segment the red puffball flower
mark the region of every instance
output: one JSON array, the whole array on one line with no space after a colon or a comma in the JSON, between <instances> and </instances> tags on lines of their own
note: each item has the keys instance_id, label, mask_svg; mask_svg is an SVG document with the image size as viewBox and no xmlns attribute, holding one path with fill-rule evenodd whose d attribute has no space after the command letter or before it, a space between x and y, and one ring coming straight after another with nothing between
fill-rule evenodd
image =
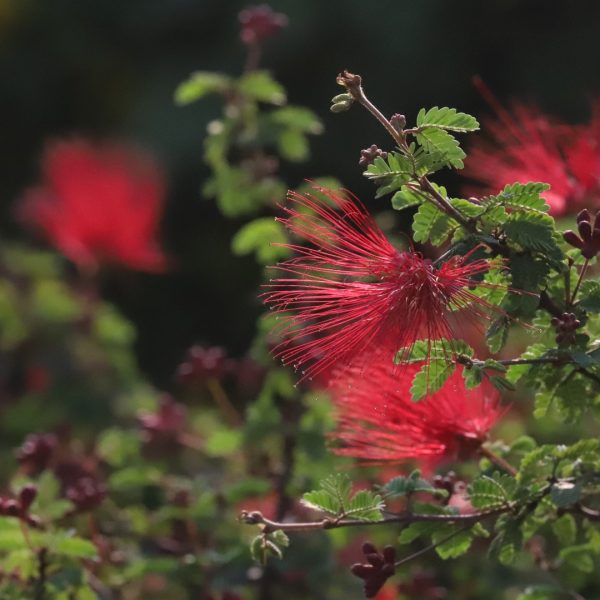
<instances>
[{"instance_id":1,"label":"red puffball flower","mask_svg":"<svg viewBox=\"0 0 600 600\"><path fill-rule=\"evenodd\" d=\"M399 463L415 460L429 467L445 461L462 460L471 457L477 452L502 413L498 392L487 382L473 389L466 389L459 366L440 389L416 404L411 399L410 387L414 377L422 365L414 364L399 370L392 363L374 357L367 364L360 367L345 367L338 370L330 387L332 400L337 410L337 428L331 437L340 443L334 453L376 463L390 462Z\"/></svg>"},{"instance_id":2,"label":"red puffball flower","mask_svg":"<svg viewBox=\"0 0 600 600\"><path fill-rule=\"evenodd\" d=\"M267 4L249 7L241 11L238 18L241 26L240 35L241 41L246 45L258 44L271 37L278 32L288 24L287 16L281 13L275 13Z\"/></svg>"},{"instance_id":3,"label":"red puffball flower","mask_svg":"<svg viewBox=\"0 0 600 600\"><path fill-rule=\"evenodd\" d=\"M286 244L297 256L276 266L280 276L269 283L263 300L278 314L278 330L285 338L273 351L286 364L302 370L305 377L312 377L342 363L349 363L360 354L375 348L390 348L387 358L391 363L395 349L410 349L418 339L428 340L430 348L438 346L451 350L461 320L487 316L495 307L472 292L473 286L484 285L474 279L488 271L494 264L486 259L467 261L472 257L453 257L439 266L415 252L398 250L386 238L364 207L356 198L338 195L330 190L314 188L326 195L328 201L313 196L290 193L288 206L283 208L288 216L280 220L293 234L310 242L310 246Z\"/></svg>"},{"instance_id":4,"label":"red puffball flower","mask_svg":"<svg viewBox=\"0 0 600 600\"><path fill-rule=\"evenodd\" d=\"M113 145L97 146L80 140L56 142L47 147L42 159L42 183L28 190L18 205L18 215L23 222L41 232L51 244L80 267L92 270L109 262L144 271L161 272L167 267L167 261L159 246L156 238L165 198L165 184L160 171L150 158L136 150Z\"/></svg>"},{"instance_id":5,"label":"red puffball flower","mask_svg":"<svg viewBox=\"0 0 600 600\"><path fill-rule=\"evenodd\" d=\"M555 216L577 213L580 209L586 207L593 208L600 207L600 105L596 105L591 122L585 126L573 126L544 115L537 107L515 104L511 112L503 108L484 86L482 92L496 110L497 119L483 124L492 138L488 140L480 139L470 150L463 175L481 184L483 193L497 194L507 183L545 182L551 185L550 189L542 194L550 206L550 212Z\"/></svg>"}]
</instances>

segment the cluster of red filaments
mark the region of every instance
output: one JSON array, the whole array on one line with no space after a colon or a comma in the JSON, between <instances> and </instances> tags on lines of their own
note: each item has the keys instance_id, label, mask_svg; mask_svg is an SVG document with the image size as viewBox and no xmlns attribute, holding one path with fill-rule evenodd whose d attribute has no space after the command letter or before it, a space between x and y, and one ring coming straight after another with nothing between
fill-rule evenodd
<instances>
[{"instance_id":1,"label":"cluster of red filaments","mask_svg":"<svg viewBox=\"0 0 600 600\"><path fill-rule=\"evenodd\" d=\"M343 367L335 373L330 387L332 399L338 411L338 426L332 436L338 443L335 453L374 463L392 462L397 463L416 458L424 465L432 467L441 462L471 458L477 453L501 413L498 392L487 382L476 388L467 390L459 367L441 389L417 403L411 400L411 382L421 365L407 365L399 370L391 361L375 356L360 367Z\"/></svg>"},{"instance_id":2,"label":"cluster of red filaments","mask_svg":"<svg viewBox=\"0 0 600 600\"><path fill-rule=\"evenodd\" d=\"M288 244L297 256L276 266L279 276L271 282L264 296L266 303L278 313L280 331L285 339L275 350L275 354L286 364L302 370L304 377L311 377L340 364L349 364L372 348L389 348L388 360L392 360L393 352L400 348L412 348L418 339L427 339L432 349L443 340L453 340L459 337L457 321L451 314L462 309L461 322L489 316L489 312L498 309L474 293L472 287L483 284L476 280L491 269L492 263L485 259L471 260L473 256L455 257L438 266L417 252L397 250L384 235L361 203L354 197L316 188L321 197L290 193L289 205L283 208L288 215L281 220L294 236L304 239L310 245Z\"/></svg>"},{"instance_id":3,"label":"cluster of red filaments","mask_svg":"<svg viewBox=\"0 0 600 600\"><path fill-rule=\"evenodd\" d=\"M475 83L496 113L496 119L488 120L485 124L490 137L486 140L481 139L471 148L464 175L483 185L476 192L497 193L506 183L518 182L523 183L543 181L550 184L550 189L543 193L554 216L573 214L585 206L596 206L600 188L600 103L594 106L592 118L587 125L574 126L546 115L537 107L515 103L510 111L504 108L480 80Z\"/></svg>"}]
</instances>

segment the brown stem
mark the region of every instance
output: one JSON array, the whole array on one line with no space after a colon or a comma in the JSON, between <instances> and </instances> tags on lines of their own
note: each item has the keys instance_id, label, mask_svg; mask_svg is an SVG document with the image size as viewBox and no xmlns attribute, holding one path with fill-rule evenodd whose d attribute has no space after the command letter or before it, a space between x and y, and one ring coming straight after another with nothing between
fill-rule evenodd
<instances>
[{"instance_id":1,"label":"brown stem","mask_svg":"<svg viewBox=\"0 0 600 600\"><path fill-rule=\"evenodd\" d=\"M248 51L244 68L244 74L257 70L260 62L261 54L261 47L259 43L255 42L248 45Z\"/></svg>"},{"instance_id":2,"label":"brown stem","mask_svg":"<svg viewBox=\"0 0 600 600\"><path fill-rule=\"evenodd\" d=\"M489 459L492 463L506 472L513 477L517 475L518 471L510 463L500 456L496 454L488 447L482 446L480 449L481 454L485 457Z\"/></svg>"},{"instance_id":3,"label":"brown stem","mask_svg":"<svg viewBox=\"0 0 600 600\"><path fill-rule=\"evenodd\" d=\"M562 316L563 312L555 303L552 299L548 294L546 290L545 290L540 293L539 307L547 311L553 316L558 317Z\"/></svg>"},{"instance_id":4,"label":"brown stem","mask_svg":"<svg viewBox=\"0 0 600 600\"><path fill-rule=\"evenodd\" d=\"M589 259L586 259L582 268L575 288L568 304L568 306L572 306L576 299L579 289L584 277L588 267Z\"/></svg>"},{"instance_id":5,"label":"brown stem","mask_svg":"<svg viewBox=\"0 0 600 600\"><path fill-rule=\"evenodd\" d=\"M38 573L35 582L34 600L44 600L46 597L46 582L48 561L47 560L47 548L41 548L37 553Z\"/></svg>"},{"instance_id":6,"label":"brown stem","mask_svg":"<svg viewBox=\"0 0 600 600\"><path fill-rule=\"evenodd\" d=\"M356 102L360 103L364 107L379 121L402 150L407 157L413 157L406 142L405 134L393 127L391 123L383 114L367 97L362 86L362 79L360 75L352 74L345 70L337 76L338 83L346 88ZM428 195L439 208L471 232L475 232L475 226L450 204L448 200L439 193L424 175L417 180L421 189L428 194Z\"/></svg>"},{"instance_id":7,"label":"brown stem","mask_svg":"<svg viewBox=\"0 0 600 600\"><path fill-rule=\"evenodd\" d=\"M221 411L227 420L229 425L236 427L239 427L243 425L243 420L229 399L229 398L218 379L214 377L209 377L206 383L208 389L215 403Z\"/></svg>"},{"instance_id":8,"label":"brown stem","mask_svg":"<svg viewBox=\"0 0 600 600\"><path fill-rule=\"evenodd\" d=\"M345 70L337 76L337 82L346 88L355 101L359 103L367 109L384 127L397 144L402 148L407 149L404 135L392 126L390 122L383 114L366 96L362 87L362 80L361 75L353 74Z\"/></svg>"},{"instance_id":9,"label":"brown stem","mask_svg":"<svg viewBox=\"0 0 600 600\"><path fill-rule=\"evenodd\" d=\"M466 523L471 524L492 516L504 513L513 510L512 503L492 510L468 514L447 515L443 514L427 514L407 513L395 514L379 521L366 521L355 519L331 519L327 518L319 521L307 522L279 522L268 519L258 511L242 511L240 519L247 524L262 525L264 533L270 533L279 530L291 532L298 532L322 529L332 529L348 527L374 526L384 524L397 523L408 524L416 522Z\"/></svg>"},{"instance_id":10,"label":"brown stem","mask_svg":"<svg viewBox=\"0 0 600 600\"><path fill-rule=\"evenodd\" d=\"M447 198L446 198L439 193L432 184L427 177L424 176L419 178L419 183L422 189L432 196L441 209L466 229L472 233L476 233L475 224L467 219L451 205Z\"/></svg>"},{"instance_id":11,"label":"brown stem","mask_svg":"<svg viewBox=\"0 0 600 600\"><path fill-rule=\"evenodd\" d=\"M422 549L395 562L393 566L398 567L411 561L429 552L439 546L445 543L454 537L466 531L470 528L470 525L459 529L453 532L440 540L429 545Z\"/></svg>"}]
</instances>

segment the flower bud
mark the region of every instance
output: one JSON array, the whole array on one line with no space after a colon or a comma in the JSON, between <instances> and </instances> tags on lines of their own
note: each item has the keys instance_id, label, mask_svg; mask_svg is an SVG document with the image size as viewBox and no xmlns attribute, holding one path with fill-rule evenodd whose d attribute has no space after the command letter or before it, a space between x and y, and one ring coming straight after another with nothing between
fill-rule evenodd
<instances>
[{"instance_id":1,"label":"flower bud","mask_svg":"<svg viewBox=\"0 0 600 600\"><path fill-rule=\"evenodd\" d=\"M340 102L334 104L330 107L330 111L334 113L339 113L344 112L350 109L352 105L352 101L346 101L348 100Z\"/></svg>"},{"instance_id":2,"label":"flower bud","mask_svg":"<svg viewBox=\"0 0 600 600\"><path fill-rule=\"evenodd\" d=\"M32 484L28 484L22 488L19 494L19 500L22 512L26 512L27 511L35 499L37 495L37 487Z\"/></svg>"},{"instance_id":3,"label":"flower bud","mask_svg":"<svg viewBox=\"0 0 600 600\"><path fill-rule=\"evenodd\" d=\"M403 130L406 125L406 118L403 114L395 113L390 119L390 123L399 133Z\"/></svg>"},{"instance_id":4,"label":"flower bud","mask_svg":"<svg viewBox=\"0 0 600 600\"><path fill-rule=\"evenodd\" d=\"M331 99L331 103L334 104L347 101L352 101L353 99L350 93L343 93L335 96Z\"/></svg>"}]
</instances>

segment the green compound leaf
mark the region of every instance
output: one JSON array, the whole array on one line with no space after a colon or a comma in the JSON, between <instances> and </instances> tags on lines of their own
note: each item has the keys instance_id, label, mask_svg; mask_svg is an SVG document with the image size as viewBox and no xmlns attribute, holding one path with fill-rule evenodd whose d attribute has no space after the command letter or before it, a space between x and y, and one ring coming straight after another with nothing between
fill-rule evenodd
<instances>
[{"instance_id":1,"label":"green compound leaf","mask_svg":"<svg viewBox=\"0 0 600 600\"><path fill-rule=\"evenodd\" d=\"M272 77L268 71L259 70L250 72L243 76L239 81L238 86L241 93L255 100L276 105L280 105L284 104L286 100L286 96L284 88L277 82Z\"/></svg>"},{"instance_id":2,"label":"green compound leaf","mask_svg":"<svg viewBox=\"0 0 600 600\"><path fill-rule=\"evenodd\" d=\"M452 558L456 558L466 553L469 549L473 540L473 533L469 530L461 531L462 526L454 525L445 525L435 531L432 536L432 542L439 544L436 548L437 554L444 560Z\"/></svg>"},{"instance_id":3,"label":"green compound leaf","mask_svg":"<svg viewBox=\"0 0 600 600\"><path fill-rule=\"evenodd\" d=\"M415 376L412 383L411 390L412 401L417 402L427 395L438 391L455 371L455 363L443 361L445 360L434 359L427 364L425 364Z\"/></svg>"},{"instance_id":4,"label":"green compound leaf","mask_svg":"<svg viewBox=\"0 0 600 600\"><path fill-rule=\"evenodd\" d=\"M595 313L600 313L600 281L588 280L582 283L578 296L579 300L578 305L588 312Z\"/></svg>"},{"instance_id":5,"label":"green compound leaf","mask_svg":"<svg viewBox=\"0 0 600 600\"><path fill-rule=\"evenodd\" d=\"M419 128L435 127L456 132L467 132L479 130L479 123L475 117L465 113L459 112L455 109L446 107L439 108L436 106L426 111L424 108L420 110L417 116L416 123Z\"/></svg>"},{"instance_id":6,"label":"green compound leaf","mask_svg":"<svg viewBox=\"0 0 600 600\"><path fill-rule=\"evenodd\" d=\"M50 540L50 549L55 553L59 555L80 558L93 558L97 556L98 550L95 544L88 540L77 537L62 537L62 538Z\"/></svg>"},{"instance_id":7,"label":"green compound leaf","mask_svg":"<svg viewBox=\"0 0 600 600\"><path fill-rule=\"evenodd\" d=\"M438 246L444 243L448 238L453 229L457 227L457 222L430 202L425 202L420 205L418 210L413 219L413 225L414 241L424 243L429 241L434 245Z\"/></svg>"},{"instance_id":8,"label":"green compound leaf","mask_svg":"<svg viewBox=\"0 0 600 600\"><path fill-rule=\"evenodd\" d=\"M321 489L305 493L300 501L307 507L324 512L337 517L350 517L367 521L380 521L382 517L381 512L384 507L382 496L367 490L360 490L352 496L352 482L346 474L336 474L328 477L320 482Z\"/></svg>"},{"instance_id":9,"label":"green compound leaf","mask_svg":"<svg viewBox=\"0 0 600 600\"><path fill-rule=\"evenodd\" d=\"M291 162L303 162L309 157L309 142L307 137L302 131L290 128L282 131L278 137L278 148L279 152L283 158Z\"/></svg>"},{"instance_id":10,"label":"green compound leaf","mask_svg":"<svg viewBox=\"0 0 600 600\"><path fill-rule=\"evenodd\" d=\"M287 106L274 110L270 113L270 117L273 122L284 127L296 130L308 134L320 134L323 130L323 126L320 120L314 112L304 107L292 106Z\"/></svg>"},{"instance_id":11,"label":"green compound leaf","mask_svg":"<svg viewBox=\"0 0 600 600\"><path fill-rule=\"evenodd\" d=\"M232 250L237 255L246 255L254 252L257 260L262 264L269 264L286 257L290 255L290 250L280 244L285 244L288 240L285 230L281 223L270 217L264 217L252 221L242 227L234 236L232 242Z\"/></svg>"},{"instance_id":12,"label":"green compound leaf","mask_svg":"<svg viewBox=\"0 0 600 600\"><path fill-rule=\"evenodd\" d=\"M396 352L394 359L394 364L412 364L422 362L431 359L437 359L441 360L450 355L451 349L448 340L442 339L433 344L430 340L418 340L410 347L403 347Z\"/></svg>"},{"instance_id":13,"label":"green compound leaf","mask_svg":"<svg viewBox=\"0 0 600 600\"><path fill-rule=\"evenodd\" d=\"M186 105L196 101L212 93L222 93L232 85L232 79L219 73L197 71L191 74L189 78L178 85L175 91L174 96L175 103L180 106Z\"/></svg>"},{"instance_id":14,"label":"green compound leaf","mask_svg":"<svg viewBox=\"0 0 600 600\"><path fill-rule=\"evenodd\" d=\"M283 531L279 530L274 532L257 536L251 541L250 550L252 558L263 566L267 564L269 557L274 557L281 560L283 557L283 550L281 549L289 546L289 538Z\"/></svg>"},{"instance_id":15,"label":"green compound leaf","mask_svg":"<svg viewBox=\"0 0 600 600\"><path fill-rule=\"evenodd\" d=\"M549 216L540 212L514 212L508 218L504 224L504 230L510 244L516 245L521 249L545 254L548 257L558 260L562 257L562 252L554 235L554 220Z\"/></svg>"},{"instance_id":16,"label":"green compound leaf","mask_svg":"<svg viewBox=\"0 0 600 600\"><path fill-rule=\"evenodd\" d=\"M428 481L421 478L420 470L416 470L406 477L400 476L393 478L380 488L382 495L386 498L393 498L405 496L419 492L431 494L438 497L446 497L448 494L447 490L435 487Z\"/></svg>"},{"instance_id":17,"label":"green compound leaf","mask_svg":"<svg viewBox=\"0 0 600 600\"><path fill-rule=\"evenodd\" d=\"M590 544L582 544L575 546L570 546L561 550L559 554L560 559L571 568L586 573L592 573L594 570L594 560L592 554L593 549Z\"/></svg>"},{"instance_id":18,"label":"green compound leaf","mask_svg":"<svg viewBox=\"0 0 600 600\"><path fill-rule=\"evenodd\" d=\"M496 353L500 351L506 343L510 327L510 320L503 315L492 322L485 335L486 343L491 352Z\"/></svg>"},{"instance_id":19,"label":"green compound leaf","mask_svg":"<svg viewBox=\"0 0 600 600\"><path fill-rule=\"evenodd\" d=\"M482 383L483 379L484 369L479 367L474 366L468 369L464 368L462 371L464 381L466 389L471 389L476 387Z\"/></svg>"},{"instance_id":20,"label":"green compound leaf","mask_svg":"<svg viewBox=\"0 0 600 600\"><path fill-rule=\"evenodd\" d=\"M574 518L571 514L565 513L552 523L552 529L557 539L562 546L567 546L572 544L576 541L577 527L576 522Z\"/></svg>"},{"instance_id":21,"label":"green compound leaf","mask_svg":"<svg viewBox=\"0 0 600 600\"><path fill-rule=\"evenodd\" d=\"M386 194L394 192L401 189L413 177L413 165L407 157L399 153L390 152L385 159L381 157L377 157L367 168L363 175L368 179L373 181L378 187L375 197L378 198Z\"/></svg>"},{"instance_id":22,"label":"green compound leaf","mask_svg":"<svg viewBox=\"0 0 600 600\"><path fill-rule=\"evenodd\" d=\"M486 197L483 201L484 207L492 207L498 205L505 206L514 211L532 211L542 213L548 213L549 206L540 194L550 189L550 185L543 183L537 183L531 182L526 184L516 183L506 185L502 192L495 196Z\"/></svg>"},{"instance_id":23,"label":"green compound leaf","mask_svg":"<svg viewBox=\"0 0 600 600\"><path fill-rule=\"evenodd\" d=\"M422 194L421 194L407 186L402 186L402 188L393 195L391 199L392 208L396 210L403 210L410 207L422 204L425 200Z\"/></svg>"},{"instance_id":24,"label":"green compound leaf","mask_svg":"<svg viewBox=\"0 0 600 600\"><path fill-rule=\"evenodd\" d=\"M440 158L443 162L457 169L462 169L464 165L463 161L466 156L465 152L460 147L458 140L443 129L431 127L423 130L416 134L417 140L428 153L433 154Z\"/></svg>"},{"instance_id":25,"label":"green compound leaf","mask_svg":"<svg viewBox=\"0 0 600 600\"><path fill-rule=\"evenodd\" d=\"M491 476L483 475L473 481L469 487L469 495L471 503L474 507L482 509L487 509L505 506L509 505L517 487L517 481L511 476L496 472Z\"/></svg>"}]
</instances>

